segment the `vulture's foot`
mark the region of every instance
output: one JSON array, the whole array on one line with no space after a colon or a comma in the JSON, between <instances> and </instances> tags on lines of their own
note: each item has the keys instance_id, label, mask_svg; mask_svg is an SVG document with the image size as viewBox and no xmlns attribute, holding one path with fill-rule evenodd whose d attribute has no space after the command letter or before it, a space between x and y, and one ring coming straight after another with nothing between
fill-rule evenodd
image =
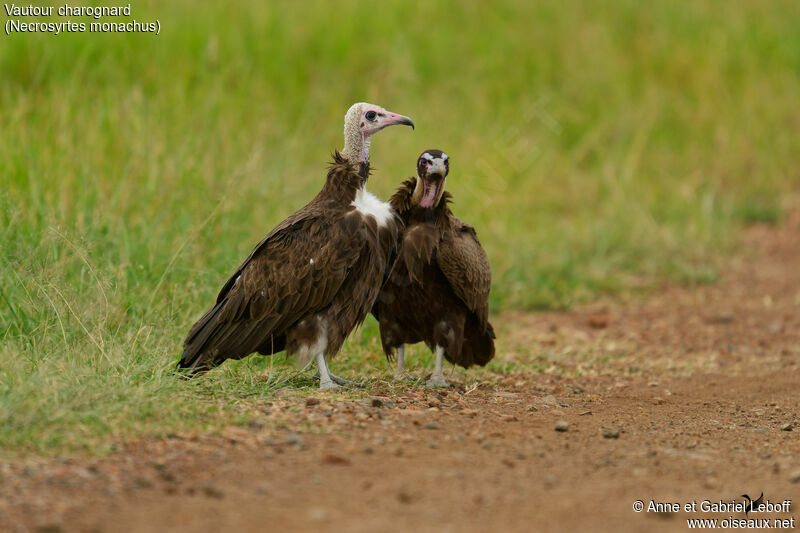
<instances>
[{"instance_id":1,"label":"vulture's foot","mask_svg":"<svg viewBox=\"0 0 800 533\"><path fill-rule=\"evenodd\" d=\"M329 376L334 384L354 388L358 387L359 388L364 387L351 380L344 379L329 372ZM317 371L312 377L315 379L319 379L321 374ZM325 388L340 388L338 387L322 387L322 384L320 389Z\"/></svg>"},{"instance_id":2,"label":"vulture's foot","mask_svg":"<svg viewBox=\"0 0 800 533\"><path fill-rule=\"evenodd\" d=\"M338 390L342 388L340 385L331 380L331 381L322 381L318 390L322 391L329 390Z\"/></svg>"},{"instance_id":3,"label":"vulture's foot","mask_svg":"<svg viewBox=\"0 0 800 533\"><path fill-rule=\"evenodd\" d=\"M338 384L344 386L350 387L354 387L358 386L354 381L345 379L335 375L331 373L330 376L333 381Z\"/></svg>"},{"instance_id":4,"label":"vulture's foot","mask_svg":"<svg viewBox=\"0 0 800 533\"><path fill-rule=\"evenodd\" d=\"M439 374L433 374L430 379L426 382L426 386L431 387L442 387L449 388L450 384L446 381L443 375Z\"/></svg>"}]
</instances>

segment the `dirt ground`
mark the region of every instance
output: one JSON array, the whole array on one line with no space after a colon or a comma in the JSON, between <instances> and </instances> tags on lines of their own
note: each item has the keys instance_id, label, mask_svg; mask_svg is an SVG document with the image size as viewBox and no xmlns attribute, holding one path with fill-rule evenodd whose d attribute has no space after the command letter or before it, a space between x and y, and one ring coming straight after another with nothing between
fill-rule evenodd
<instances>
[{"instance_id":1,"label":"dirt ground","mask_svg":"<svg viewBox=\"0 0 800 533\"><path fill-rule=\"evenodd\" d=\"M158 532L163 531L537 531L687 531L687 518L745 519L741 509L702 513L701 502L741 502L743 492L773 502L793 501L787 512L751 512L748 516L795 527L800 505L800 213L778 227L756 226L746 232L746 248L719 283L711 286L669 287L644 299L610 300L565 313L510 314L493 318L499 332L498 359L510 363L531 356L541 371L494 376L448 391L431 391L376 382L358 400L332 393L308 395L289 390L262 406L247 427L231 427L216 435L175 435L163 440L136 440L120 443L120 452L104 458L33 459L0 465L0 531ZM651 503L679 503L680 510L647 511ZM645 505L643 513L632 510L637 499ZM683 508L697 501L695 513Z\"/></svg>"}]
</instances>

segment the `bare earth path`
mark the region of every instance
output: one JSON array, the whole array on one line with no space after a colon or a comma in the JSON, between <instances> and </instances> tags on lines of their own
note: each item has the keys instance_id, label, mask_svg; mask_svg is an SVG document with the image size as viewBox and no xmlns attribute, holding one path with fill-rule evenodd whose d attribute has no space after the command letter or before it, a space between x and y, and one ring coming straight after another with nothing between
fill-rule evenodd
<instances>
[{"instance_id":1,"label":"bare earth path","mask_svg":"<svg viewBox=\"0 0 800 533\"><path fill-rule=\"evenodd\" d=\"M542 372L484 376L479 385L439 393L375 382L361 400L323 393L308 399L291 390L258 410L248 427L232 427L217 435L176 435L170 439L124 442L120 452L103 459L31 460L0 465L0 531L304 531L681 531L688 530L687 518L745 519L742 510L701 513L701 501L741 502L743 492L773 502L793 501L788 512L749 513L753 517L795 526L800 513L800 215L777 227L754 227L747 231L746 251L717 285L666 289L642 301L602 302L567 313L510 314L494 320L500 327L499 359L510 364L531 359ZM679 503L679 512L633 512L635 500ZM697 501L697 512L685 512L683 505ZM567 431L555 431L557 421L568 422Z\"/></svg>"}]
</instances>

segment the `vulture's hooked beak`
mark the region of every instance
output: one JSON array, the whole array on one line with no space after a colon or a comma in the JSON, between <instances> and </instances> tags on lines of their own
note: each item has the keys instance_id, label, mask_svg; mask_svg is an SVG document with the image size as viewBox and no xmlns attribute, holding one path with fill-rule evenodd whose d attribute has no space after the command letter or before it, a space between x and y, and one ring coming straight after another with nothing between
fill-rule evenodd
<instances>
[{"instance_id":1,"label":"vulture's hooked beak","mask_svg":"<svg viewBox=\"0 0 800 533\"><path fill-rule=\"evenodd\" d=\"M387 117L385 121L385 126L396 125L407 125L412 127L412 131L414 128L414 123L409 117L397 114L391 112L387 112Z\"/></svg>"},{"instance_id":2,"label":"vulture's hooked beak","mask_svg":"<svg viewBox=\"0 0 800 533\"><path fill-rule=\"evenodd\" d=\"M427 171L427 175L430 176L438 175L440 178L445 176L446 170L444 163L441 159L435 159L430 161Z\"/></svg>"}]
</instances>

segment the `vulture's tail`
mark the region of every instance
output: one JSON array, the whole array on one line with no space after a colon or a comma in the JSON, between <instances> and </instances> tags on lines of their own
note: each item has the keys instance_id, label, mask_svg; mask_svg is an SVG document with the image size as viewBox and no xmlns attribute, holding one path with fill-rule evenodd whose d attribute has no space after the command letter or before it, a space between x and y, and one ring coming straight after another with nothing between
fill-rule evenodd
<instances>
[{"instance_id":1,"label":"vulture's tail","mask_svg":"<svg viewBox=\"0 0 800 533\"><path fill-rule=\"evenodd\" d=\"M210 309L191 329L184 343L184 351L178 365L178 369L186 369L193 373L206 371L217 366L227 359L240 359L256 352L266 355L276 353L285 349L285 335L274 336L270 334L281 317L277 316L269 316L261 320L239 320L232 322L221 318L225 301L223 300Z\"/></svg>"},{"instance_id":2,"label":"vulture's tail","mask_svg":"<svg viewBox=\"0 0 800 533\"><path fill-rule=\"evenodd\" d=\"M462 345L462 357L463 361L480 366L484 366L495 356L495 350L494 341L496 337L492 325L487 322L485 328L481 327L477 318L473 317L467 321L464 333L464 341Z\"/></svg>"},{"instance_id":3,"label":"vulture's tail","mask_svg":"<svg viewBox=\"0 0 800 533\"><path fill-rule=\"evenodd\" d=\"M218 321L217 316L220 310L221 305L218 303L197 321L190 330L184 342L184 350L178 365L178 369L188 369L192 373L209 370L215 366L213 351L208 349L218 325Z\"/></svg>"},{"instance_id":4,"label":"vulture's tail","mask_svg":"<svg viewBox=\"0 0 800 533\"><path fill-rule=\"evenodd\" d=\"M188 370L192 373L206 371L217 366L227 359L240 359L256 351L258 346L257 339L261 324L257 321L244 320L235 322L219 320L226 302L223 300L210 309L191 329L184 343L184 351L177 367Z\"/></svg>"}]
</instances>

